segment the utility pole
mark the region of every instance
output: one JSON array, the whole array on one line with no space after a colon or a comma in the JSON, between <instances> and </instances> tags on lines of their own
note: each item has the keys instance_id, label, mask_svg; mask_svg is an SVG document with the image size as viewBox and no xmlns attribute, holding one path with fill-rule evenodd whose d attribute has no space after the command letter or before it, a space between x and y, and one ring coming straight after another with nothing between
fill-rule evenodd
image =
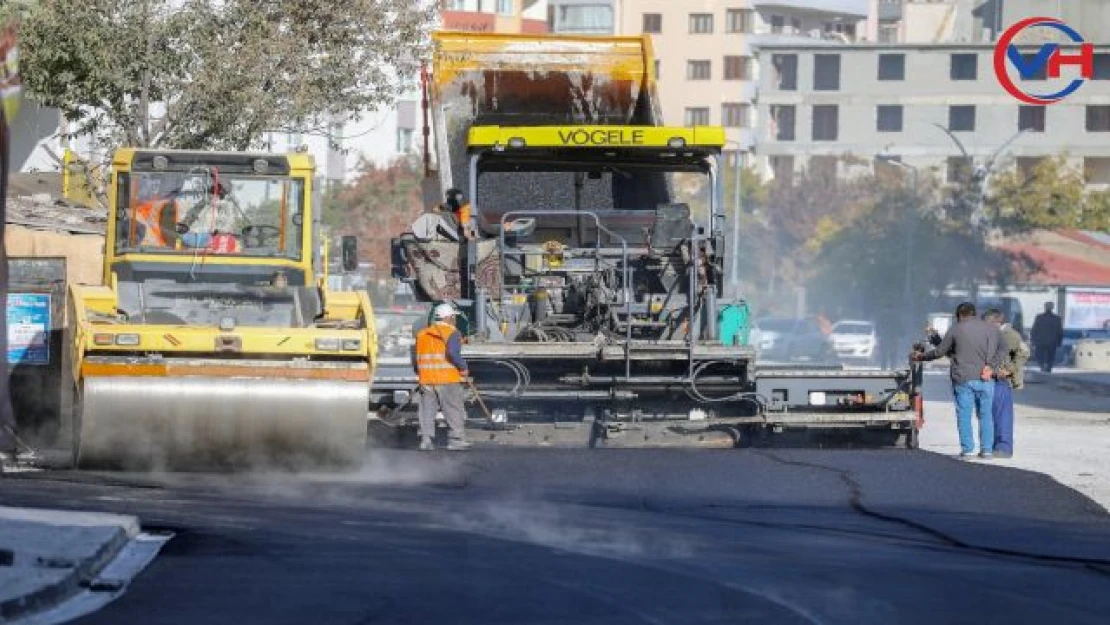
<instances>
[{"instance_id":1,"label":"utility pole","mask_svg":"<svg viewBox=\"0 0 1110 625\"><path fill-rule=\"evenodd\" d=\"M727 141L726 144L731 144L736 147L734 163L734 200L732 226L731 259L728 283L730 294L734 297L739 297L740 265L740 244L741 232L740 219L742 211L742 147L737 141Z\"/></svg>"}]
</instances>

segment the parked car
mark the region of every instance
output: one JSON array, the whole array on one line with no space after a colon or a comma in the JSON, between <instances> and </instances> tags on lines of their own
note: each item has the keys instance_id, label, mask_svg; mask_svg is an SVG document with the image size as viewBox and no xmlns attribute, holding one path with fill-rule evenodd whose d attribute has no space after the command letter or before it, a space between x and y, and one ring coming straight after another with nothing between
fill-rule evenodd
<instances>
[{"instance_id":1,"label":"parked car","mask_svg":"<svg viewBox=\"0 0 1110 625\"><path fill-rule=\"evenodd\" d=\"M868 321L852 320L843 320L834 324L829 336L837 356L843 360L870 361L874 358L878 340L874 323Z\"/></svg>"},{"instance_id":2,"label":"parked car","mask_svg":"<svg viewBox=\"0 0 1110 625\"><path fill-rule=\"evenodd\" d=\"M765 318L755 323L753 329L753 344L757 347L760 359L764 360L784 362L805 362L836 363L837 359L831 341L821 330L816 320L812 318Z\"/></svg>"}]
</instances>

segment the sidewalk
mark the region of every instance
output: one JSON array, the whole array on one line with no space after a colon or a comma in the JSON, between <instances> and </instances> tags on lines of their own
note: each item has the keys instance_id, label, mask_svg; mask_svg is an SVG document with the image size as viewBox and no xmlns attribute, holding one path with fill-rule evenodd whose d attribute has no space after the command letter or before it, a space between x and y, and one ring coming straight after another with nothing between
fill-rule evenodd
<instances>
[{"instance_id":1,"label":"sidewalk","mask_svg":"<svg viewBox=\"0 0 1110 625\"><path fill-rule=\"evenodd\" d=\"M92 582L101 571L141 530L137 517L98 513L6 507L0 505L0 623L14 620L64 601Z\"/></svg>"}]
</instances>

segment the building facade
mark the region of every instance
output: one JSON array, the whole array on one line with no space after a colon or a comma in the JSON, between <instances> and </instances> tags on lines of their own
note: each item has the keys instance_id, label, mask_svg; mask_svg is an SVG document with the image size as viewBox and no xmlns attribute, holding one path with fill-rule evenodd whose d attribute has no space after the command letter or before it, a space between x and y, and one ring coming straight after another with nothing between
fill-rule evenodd
<instances>
[{"instance_id":1,"label":"building facade","mask_svg":"<svg viewBox=\"0 0 1110 625\"><path fill-rule=\"evenodd\" d=\"M720 125L726 128L730 152L750 153L755 143L755 99L759 70L752 47L766 41L824 41L838 44L857 40L866 23L868 0L638 0L549 0L549 28L557 34L651 34L655 54L654 65L664 123L679 125Z\"/></svg>"},{"instance_id":2,"label":"building facade","mask_svg":"<svg viewBox=\"0 0 1110 625\"><path fill-rule=\"evenodd\" d=\"M872 167L878 154L887 155L922 170L935 170L943 180L954 180L969 165L956 141L963 145L978 167L998 151L997 167L1032 168L1040 159L1066 153L1072 164L1085 167L1090 184L1110 185L1110 47L1095 47L1095 78L1062 102L1048 107L1024 105L1002 89L994 72L992 44L806 46L769 43L758 48L762 66L776 68L761 75L759 94L758 164L762 172L782 179L804 168L820 168L843 175L858 166ZM1070 81L1071 75L1058 79L1027 81L1045 92L1054 90L1056 81ZM1075 54L1078 50L1065 48L1064 53Z\"/></svg>"}]
</instances>

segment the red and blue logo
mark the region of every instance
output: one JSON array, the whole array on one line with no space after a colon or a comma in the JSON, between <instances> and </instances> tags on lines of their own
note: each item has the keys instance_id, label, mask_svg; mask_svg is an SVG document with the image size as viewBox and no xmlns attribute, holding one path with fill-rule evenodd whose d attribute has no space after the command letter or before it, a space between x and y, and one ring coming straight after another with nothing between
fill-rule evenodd
<instances>
[{"instance_id":1,"label":"red and blue logo","mask_svg":"<svg viewBox=\"0 0 1110 625\"><path fill-rule=\"evenodd\" d=\"M1047 105L1059 102L1073 93L1094 76L1094 45L1086 42L1078 32L1059 19L1047 17L1032 17L1016 23L1004 32L996 45L994 55L995 72L1000 83L1006 91L1020 101L1034 105ZM1046 28L1058 31L1080 46L1078 54L1065 54L1058 43L1043 43L1035 55L1025 57L1014 42L1015 37L1032 28ZM1022 83L1037 78L1043 73L1045 79L1058 79L1061 75L1061 68L1066 65L1078 66L1080 78L1076 78L1065 86L1051 93L1035 93L1015 82L1010 73L1010 64L1016 69Z\"/></svg>"}]
</instances>

